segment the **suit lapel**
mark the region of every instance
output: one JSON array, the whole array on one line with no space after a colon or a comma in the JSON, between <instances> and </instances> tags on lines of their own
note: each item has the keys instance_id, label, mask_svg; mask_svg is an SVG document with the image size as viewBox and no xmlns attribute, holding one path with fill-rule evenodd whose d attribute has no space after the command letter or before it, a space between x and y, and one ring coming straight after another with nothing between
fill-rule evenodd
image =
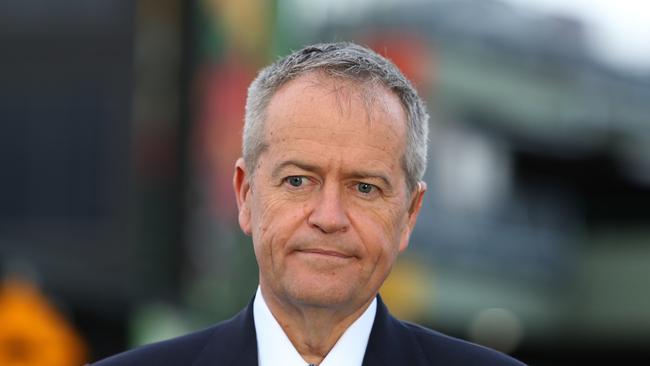
<instances>
[{"instance_id":1,"label":"suit lapel","mask_svg":"<svg viewBox=\"0 0 650 366\"><path fill-rule=\"evenodd\" d=\"M253 305L252 300L248 306L233 318L215 327L205 346L195 359L193 366L258 366L256 334L253 317ZM391 316L381 298L377 296L377 310L362 365L367 366L387 366L402 365L417 366L426 364L424 355L412 333L399 321Z\"/></svg>"},{"instance_id":2,"label":"suit lapel","mask_svg":"<svg viewBox=\"0 0 650 366\"><path fill-rule=\"evenodd\" d=\"M216 327L205 346L195 359L193 366L258 366L256 334L253 317L253 306L251 301L248 306L233 318Z\"/></svg>"},{"instance_id":3,"label":"suit lapel","mask_svg":"<svg viewBox=\"0 0 650 366\"><path fill-rule=\"evenodd\" d=\"M362 365L365 366L382 366L407 365L411 366L422 365L426 365L426 359L413 334L399 321L390 315L387 308L379 295L377 298L377 310Z\"/></svg>"}]
</instances>

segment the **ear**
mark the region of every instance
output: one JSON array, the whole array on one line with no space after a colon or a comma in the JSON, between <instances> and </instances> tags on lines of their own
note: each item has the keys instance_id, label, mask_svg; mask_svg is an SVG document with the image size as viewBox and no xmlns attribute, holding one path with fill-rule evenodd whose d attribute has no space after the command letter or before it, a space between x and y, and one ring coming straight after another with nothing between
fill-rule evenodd
<instances>
[{"instance_id":1,"label":"ear","mask_svg":"<svg viewBox=\"0 0 650 366\"><path fill-rule=\"evenodd\" d=\"M250 201L249 201L251 189L249 179L250 178L246 169L243 158L240 158L236 161L233 179L233 186L236 197L237 204L239 212L238 219L240 227L245 234L251 235L251 218Z\"/></svg>"},{"instance_id":2,"label":"ear","mask_svg":"<svg viewBox=\"0 0 650 366\"><path fill-rule=\"evenodd\" d=\"M427 189L426 183L423 181L419 181L415 189L411 196L411 200L408 211L407 224L403 231L399 247L400 252L404 251L408 246L410 235L415 226L422 204L425 193Z\"/></svg>"}]
</instances>

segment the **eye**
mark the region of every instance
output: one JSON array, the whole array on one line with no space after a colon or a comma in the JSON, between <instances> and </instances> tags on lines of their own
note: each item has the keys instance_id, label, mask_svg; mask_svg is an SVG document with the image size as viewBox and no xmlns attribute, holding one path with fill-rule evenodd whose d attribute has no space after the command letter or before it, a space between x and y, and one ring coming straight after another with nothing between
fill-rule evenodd
<instances>
[{"instance_id":1,"label":"eye","mask_svg":"<svg viewBox=\"0 0 650 366\"><path fill-rule=\"evenodd\" d=\"M304 178L305 177L300 176L291 176L284 179L289 184L294 187L300 187L302 184L303 186Z\"/></svg>"},{"instance_id":2,"label":"eye","mask_svg":"<svg viewBox=\"0 0 650 366\"><path fill-rule=\"evenodd\" d=\"M371 193L373 190L374 186L371 184L361 182L357 184L357 190L362 193L367 194Z\"/></svg>"}]
</instances>

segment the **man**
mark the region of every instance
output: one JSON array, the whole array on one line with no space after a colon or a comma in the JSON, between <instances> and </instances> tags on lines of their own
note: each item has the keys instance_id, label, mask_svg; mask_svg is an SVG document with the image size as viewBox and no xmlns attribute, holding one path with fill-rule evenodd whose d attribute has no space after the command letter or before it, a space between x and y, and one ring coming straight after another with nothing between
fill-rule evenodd
<instances>
[{"instance_id":1,"label":"man","mask_svg":"<svg viewBox=\"0 0 650 366\"><path fill-rule=\"evenodd\" d=\"M243 139L243 156L235 164L234 187L239 210L239 225L251 237L259 268L259 287L252 303L237 316L206 330L131 351L100 362L95 365L263 365L304 366L309 364L325 366L408 365L522 365L508 356L393 318L377 294L399 253L406 248L427 188L422 179L426 163L428 115L414 89L393 64L366 48L348 43L312 45L293 53L263 70L249 88Z\"/></svg>"}]
</instances>

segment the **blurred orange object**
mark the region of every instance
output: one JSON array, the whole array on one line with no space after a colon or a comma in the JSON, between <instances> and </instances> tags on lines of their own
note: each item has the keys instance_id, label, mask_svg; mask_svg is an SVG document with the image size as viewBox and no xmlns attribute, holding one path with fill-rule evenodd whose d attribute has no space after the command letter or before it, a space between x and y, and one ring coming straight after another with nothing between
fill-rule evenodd
<instances>
[{"instance_id":1,"label":"blurred orange object","mask_svg":"<svg viewBox=\"0 0 650 366\"><path fill-rule=\"evenodd\" d=\"M32 284L21 280L11 279L5 281L0 290L0 366L70 366L81 365L86 362L86 349L82 341L59 313L50 305L45 297Z\"/></svg>"}]
</instances>

